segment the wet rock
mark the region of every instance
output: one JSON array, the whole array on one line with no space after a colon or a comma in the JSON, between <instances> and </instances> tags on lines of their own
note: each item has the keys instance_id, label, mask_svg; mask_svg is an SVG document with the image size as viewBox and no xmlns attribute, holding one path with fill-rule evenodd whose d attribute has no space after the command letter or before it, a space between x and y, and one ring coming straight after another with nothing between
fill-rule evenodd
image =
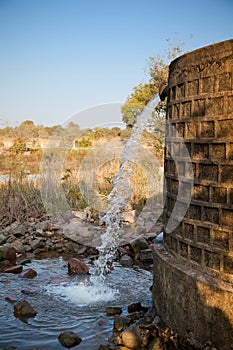
<instances>
[{"instance_id":1,"label":"wet rock","mask_svg":"<svg viewBox=\"0 0 233 350\"><path fill-rule=\"evenodd\" d=\"M118 315L114 316L114 331L122 331L127 327L129 326L131 322L130 319L124 316L121 316Z\"/></svg>"},{"instance_id":2,"label":"wet rock","mask_svg":"<svg viewBox=\"0 0 233 350\"><path fill-rule=\"evenodd\" d=\"M37 292L39 291L33 290L21 290L21 294L22 293L29 296L33 296L39 293Z\"/></svg>"},{"instance_id":3,"label":"wet rock","mask_svg":"<svg viewBox=\"0 0 233 350\"><path fill-rule=\"evenodd\" d=\"M25 300L23 301L19 301L14 307L14 316L17 318L22 318L22 319L36 316L37 313L33 307Z\"/></svg>"},{"instance_id":4,"label":"wet rock","mask_svg":"<svg viewBox=\"0 0 233 350\"><path fill-rule=\"evenodd\" d=\"M141 311L142 309L142 307L141 302L134 302L136 303L132 303L127 307L128 313L136 312L137 311Z\"/></svg>"},{"instance_id":5,"label":"wet rock","mask_svg":"<svg viewBox=\"0 0 233 350\"><path fill-rule=\"evenodd\" d=\"M9 295L10 296L6 296L5 299L6 301L10 303L14 303L18 300L17 297Z\"/></svg>"},{"instance_id":6,"label":"wet rock","mask_svg":"<svg viewBox=\"0 0 233 350\"><path fill-rule=\"evenodd\" d=\"M75 274L89 274L89 270L86 264L78 259L76 258L69 258L68 265L68 272L70 275Z\"/></svg>"},{"instance_id":7,"label":"wet rock","mask_svg":"<svg viewBox=\"0 0 233 350\"><path fill-rule=\"evenodd\" d=\"M106 312L107 316L111 316L115 315L123 313L122 312L122 308L118 307L109 306L111 307L106 307Z\"/></svg>"},{"instance_id":8,"label":"wet rock","mask_svg":"<svg viewBox=\"0 0 233 350\"><path fill-rule=\"evenodd\" d=\"M142 249L138 255L138 259L144 263L153 263L153 254L151 249L144 249L143 251Z\"/></svg>"},{"instance_id":9,"label":"wet rock","mask_svg":"<svg viewBox=\"0 0 233 350\"><path fill-rule=\"evenodd\" d=\"M25 278L33 278L37 276L37 272L33 269L32 268L28 268L28 269L22 271L20 275L20 277Z\"/></svg>"},{"instance_id":10,"label":"wet rock","mask_svg":"<svg viewBox=\"0 0 233 350\"><path fill-rule=\"evenodd\" d=\"M16 254L17 252L15 248L10 246L7 246L3 248L3 254L5 259L13 263L16 261Z\"/></svg>"},{"instance_id":11,"label":"wet rock","mask_svg":"<svg viewBox=\"0 0 233 350\"><path fill-rule=\"evenodd\" d=\"M71 348L80 344L82 340L75 332L69 331L71 332L62 332L58 337L59 342L65 347L67 348Z\"/></svg>"},{"instance_id":12,"label":"wet rock","mask_svg":"<svg viewBox=\"0 0 233 350\"><path fill-rule=\"evenodd\" d=\"M145 238L143 237L138 237L138 238L130 242L130 244L135 254L139 253L140 251L148 248L148 244Z\"/></svg>"},{"instance_id":13,"label":"wet rock","mask_svg":"<svg viewBox=\"0 0 233 350\"><path fill-rule=\"evenodd\" d=\"M128 255L127 254L123 255L120 259L120 263L124 266L128 267L132 267L134 262L133 259Z\"/></svg>"},{"instance_id":14,"label":"wet rock","mask_svg":"<svg viewBox=\"0 0 233 350\"><path fill-rule=\"evenodd\" d=\"M18 274L22 272L23 268L23 266L21 265L16 265L12 266L4 270L5 273L9 273Z\"/></svg>"}]
</instances>

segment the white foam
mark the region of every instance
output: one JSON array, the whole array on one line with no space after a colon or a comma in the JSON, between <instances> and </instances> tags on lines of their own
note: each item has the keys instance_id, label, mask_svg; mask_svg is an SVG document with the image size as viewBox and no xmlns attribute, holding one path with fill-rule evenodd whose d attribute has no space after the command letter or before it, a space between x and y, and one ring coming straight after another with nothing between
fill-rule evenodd
<instances>
[{"instance_id":1,"label":"white foam","mask_svg":"<svg viewBox=\"0 0 233 350\"><path fill-rule=\"evenodd\" d=\"M118 291L110 287L103 285L85 285L85 283L79 283L81 284L60 285L52 285L48 286L47 291L50 294L56 295L56 296L64 298L66 302L70 302L77 305L82 306L101 304L111 301L115 300L118 294Z\"/></svg>"}]
</instances>

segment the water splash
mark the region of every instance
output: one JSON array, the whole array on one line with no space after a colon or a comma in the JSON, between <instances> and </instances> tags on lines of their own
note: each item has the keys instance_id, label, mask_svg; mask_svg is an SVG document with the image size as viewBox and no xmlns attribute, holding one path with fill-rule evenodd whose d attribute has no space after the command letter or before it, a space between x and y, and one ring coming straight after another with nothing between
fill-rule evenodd
<instances>
[{"instance_id":1,"label":"water splash","mask_svg":"<svg viewBox=\"0 0 233 350\"><path fill-rule=\"evenodd\" d=\"M106 231L101 237L101 245L97 248L99 251L99 258L94 262L94 267L91 272L92 276L91 279L94 284L104 282L106 274L111 271L111 262L119 243L121 223L124 210L131 198L132 192L129 182L129 180L133 173L136 164L140 156L140 142L142 134L147 125L153 110L159 102L159 97L157 94L153 99L152 98L137 118L137 119L132 130L131 136L124 148L122 158L122 162L117 175L113 182L114 186L108 197L109 208L103 219L106 225Z\"/></svg>"}]
</instances>

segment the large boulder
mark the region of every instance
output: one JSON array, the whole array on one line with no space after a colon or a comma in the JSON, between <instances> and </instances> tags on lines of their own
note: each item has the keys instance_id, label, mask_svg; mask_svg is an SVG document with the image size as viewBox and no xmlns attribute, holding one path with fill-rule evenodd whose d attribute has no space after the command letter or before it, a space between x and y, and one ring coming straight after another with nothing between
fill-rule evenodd
<instances>
[{"instance_id":1,"label":"large boulder","mask_svg":"<svg viewBox=\"0 0 233 350\"><path fill-rule=\"evenodd\" d=\"M68 265L68 272L70 275L77 274L89 274L89 269L85 263L80 260L76 258L69 258Z\"/></svg>"}]
</instances>

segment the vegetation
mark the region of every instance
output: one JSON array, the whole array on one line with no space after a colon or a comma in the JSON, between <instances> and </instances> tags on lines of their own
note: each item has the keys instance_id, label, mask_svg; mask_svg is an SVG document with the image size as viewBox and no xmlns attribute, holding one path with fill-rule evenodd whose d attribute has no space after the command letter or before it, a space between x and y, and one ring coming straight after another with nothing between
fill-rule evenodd
<instances>
[{"instance_id":1,"label":"vegetation","mask_svg":"<svg viewBox=\"0 0 233 350\"><path fill-rule=\"evenodd\" d=\"M39 140L45 141L52 137L59 140L59 146L64 157L64 163L60 175L60 185L71 208L77 210L82 209L89 205L80 191L79 167L84 159L93 146L116 138L123 144L130 136L131 132L130 128L135 122L137 116L151 99L158 91L160 82L168 81L168 63L182 52L182 43L178 42L174 45L168 40L169 47L164 56L158 55L149 58L148 63L149 80L146 84L139 83L133 90L132 94L128 97L121 110L123 120L128 128L122 130L117 127L111 129L101 128L82 130L76 123L70 122L65 128L58 125L47 127L40 125L36 126L33 121L27 120L15 127L5 126L0 129L0 165L1 173L9 176L7 183L0 183L0 200L1 204L0 215L0 227L4 227L15 221L23 222L31 217L46 214L38 183L28 179L27 174L38 174L40 165L44 152ZM164 121L165 105L162 101L153 112L153 117L148 130L143 133L142 143L145 147L149 147L151 152L162 162L163 156ZM102 165L98 170L96 176L96 185L94 191L105 203L113 185L113 181L120 165L120 159L116 158ZM147 179L139 165L137 165L130 183L133 193L129 206L140 210L148 198L147 187ZM12 145L7 147L6 142Z\"/></svg>"},{"instance_id":2,"label":"vegetation","mask_svg":"<svg viewBox=\"0 0 233 350\"><path fill-rule=\"evenodd\" d=\"M179 41L176 34L174 42L167 38L168 47L164 54L165 55L158 54L148 59L148 66L149 80L146 84L139 83L135 88L134 86L133 91L121 108L122 118L128 127L132 127L133 126L138 115L152 98L158 93L160 84L163 82L167 82L168 78L168 73L169 63L179 55L182 53L182 48L184 44ZM151 131L155 132L157 137L163 140L164 130L164 123L160 122L164 120L165 114L165 103L161 101L154 111L152 120L151 121Z\"/></svg>"}]
</instances>

